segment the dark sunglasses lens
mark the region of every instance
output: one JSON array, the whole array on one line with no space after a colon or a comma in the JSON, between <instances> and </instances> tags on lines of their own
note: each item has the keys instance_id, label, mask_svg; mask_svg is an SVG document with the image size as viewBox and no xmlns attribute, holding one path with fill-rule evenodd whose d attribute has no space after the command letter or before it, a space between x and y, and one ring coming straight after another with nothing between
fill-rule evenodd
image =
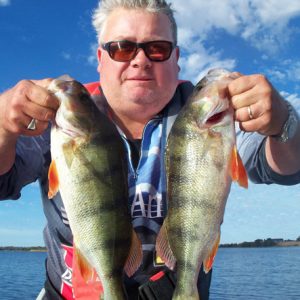
<instances>
[{"instance_id":1,"label":"dark sunglasses lens","mask_svg":"<svg viewBox=\"0 0 300 300\"><path fill-rule=\"evenodd\" d=\"M162 61L166 60L170 57L173 47L171 42L163 41L153 41L155 42L150 42L146 44L146 51L149 58L150 59L153 61Z\"/></svg>"},{"instance_id":2,"label":"dark sunglasses lens","mask_svg":"<svg viewBox=\"0 0 300 300\"><path fill-rule=\"evenodd\" d=\"M120 41L118 42L112 42L110 45L109 49L109 53L112 58L117 61L127 61L131 60L134 56L136 52L136 47L135 43L133 43L126 41Z\"/></svg>"}]
</instances>

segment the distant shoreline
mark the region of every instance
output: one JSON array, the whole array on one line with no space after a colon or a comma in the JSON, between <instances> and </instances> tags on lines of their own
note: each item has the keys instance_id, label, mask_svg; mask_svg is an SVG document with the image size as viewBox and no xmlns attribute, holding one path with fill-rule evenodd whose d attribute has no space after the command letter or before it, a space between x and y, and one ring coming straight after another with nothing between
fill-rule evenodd
<instances>
[{"instance_id":1,"label":"distant shoreline","mask_svg":"<svg viewBox=\"0 0 300 300\"><path fill-rule=\"evenodd\" d=\"M269 238L264 240L260 239L250 242L234 243L222 244L218 247L223 248L251 248L272 247L300 247L300 243L299 239L295 240L271 239ZM42 246L23 247L11 246L2 246L1 248L0 246L0 251L18 251L39 252L47 252L47 248Z\"/></svg>"},{"instance_id":2,"label":"distant shoreline","mask_svg":"<svg viewBox=\"0 0 300 300\"><path fill-rule=\"evenodd\" d=\"M39 252L47 252L47 248L45 247L40 246L26 247L7 246L2 246L1 248L0 246L0 251L16 251Z\"/></svg>"},{"instance_id":3,"label":"distant shoreline","mask_svg":"<svg viewBox=\"0 0 300 300\"><path fill-rule=\"evenodd\" d=\"M269 239L271 238L263 240L259 239L252 242L232 243L226 244L222 244L218 247L223 248L252 248L271 247L299 247L300 245L300 241L298 240L293 240L273 239Z\"/></svg>"}]
</instances>

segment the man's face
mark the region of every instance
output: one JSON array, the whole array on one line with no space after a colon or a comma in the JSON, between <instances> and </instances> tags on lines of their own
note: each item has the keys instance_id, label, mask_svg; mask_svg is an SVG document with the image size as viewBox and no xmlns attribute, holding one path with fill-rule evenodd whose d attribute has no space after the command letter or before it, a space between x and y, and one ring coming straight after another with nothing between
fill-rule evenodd
<instances>
[{"instance_id":1,"label":"man's face","mask_svg":"<svg viewBox=\"0 0 300 300\"><path fill-rule=\"evenodd\" d=\"M98 72L100 73L101 85L108 102L118 117L125 120L129 118L141 122L146 122L160 111L171 100L176 88L179 68L177 63L179 55L179 51L176 47L172 52L171 56L168 60L161 62L154 62L148 59L142 49L138 49L137 55L130 62L121 62L115 61L109 56L108 52L99 47L98 52L98 61L99 59ZM106 43L110 41L127 40L134 42L145 42L157 40L164 40L173 42L170 22L167 16L163 14L154 14L146 12L142 10L132 10L118 9L111 14L108 18L103 36L102 37L102 42Z\"/></svg>"}]
</instances>

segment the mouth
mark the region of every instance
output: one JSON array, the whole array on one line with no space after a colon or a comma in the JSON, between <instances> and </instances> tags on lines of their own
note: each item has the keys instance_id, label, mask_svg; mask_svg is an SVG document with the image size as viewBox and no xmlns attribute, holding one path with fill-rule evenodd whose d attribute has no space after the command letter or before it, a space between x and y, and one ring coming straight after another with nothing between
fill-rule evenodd
<instances>
[{"instance_id":1,"label":"mouth","mask_svg":"<svg viewBox=\"0 0 300 300\"><path fill-rule=\"evenodd\" d=\"M232 109L229 104L229 101L218 101L208 114L203 123L210 126L211 125L221 122L231 109Z\"/></svg>"},{"instance_id":2,"label":"mouth","mask_svg":"<svg viewBox=\"0 0 300 300\"><path fill-rule=\"evenodd\" d=\"M141 76L142 77L137 76L135 77L130 77L126 79L129 81L133 81L146 82L153 81L153 78L149 77L145 77Z\"/></svg>"}]
</instances>

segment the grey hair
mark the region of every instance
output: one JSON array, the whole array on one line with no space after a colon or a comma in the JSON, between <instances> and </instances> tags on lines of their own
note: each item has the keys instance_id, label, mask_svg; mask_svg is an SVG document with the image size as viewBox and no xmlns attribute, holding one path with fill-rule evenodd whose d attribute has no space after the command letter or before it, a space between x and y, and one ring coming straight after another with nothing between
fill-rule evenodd
<instances>
[{"instance_id":1,"label":"grey hair","mask_svg":"<svg viewBox=\"0 0 300 300\"><path fill-rule=\"evenodd\" d=\"M108 17L112 11L118 8L133 9L143 9L149 12L154 13L163 13L170 19L173 41L177 46L177 25L174 16L174 11L171 7L171 3L168 3L164 0L100 0L98 7L94 10L92 20L93 25L97 33L98 41L100 44L105 27L105 24Z\"/></svg>"}]
</instances>

